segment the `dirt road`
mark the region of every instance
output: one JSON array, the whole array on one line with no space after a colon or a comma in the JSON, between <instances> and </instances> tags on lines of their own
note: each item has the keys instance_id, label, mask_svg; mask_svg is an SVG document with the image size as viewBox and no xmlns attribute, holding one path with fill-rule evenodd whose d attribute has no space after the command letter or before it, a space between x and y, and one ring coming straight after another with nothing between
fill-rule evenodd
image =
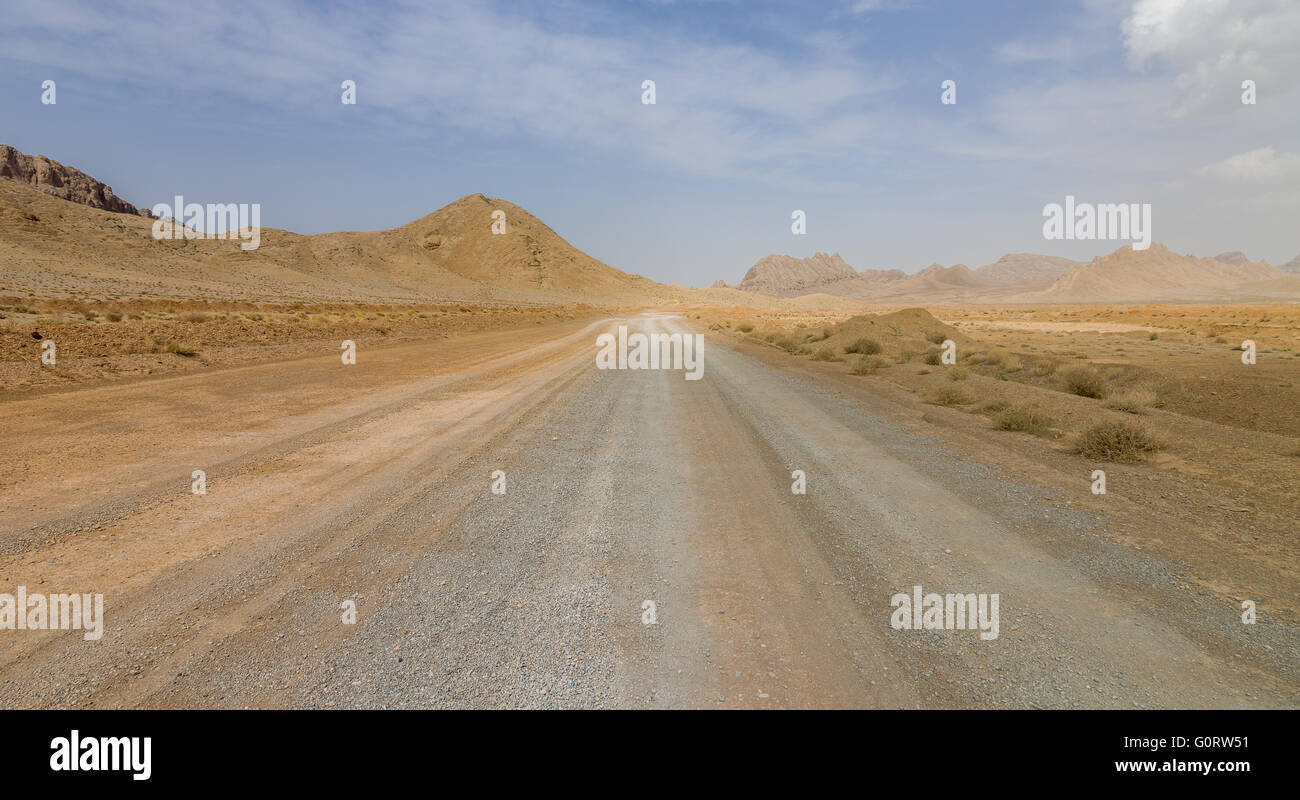
<instances>
[{"instance_id":1,"label":"dirt road","mask_svg":"<svg viewBox=\"0 0 1300 800\"><path fill-rule=\"evenodd\" d=\"M1280 624L1250 640L1228 629L1240 610L1212 606L1165 577L1173 567L1097 536L1097 516L1033 502L1036 488L1012 482L890 418L882 397L823 384L707 334L702 380L688 382L680 370L597 370L595 337L625 323L634 331L689 331L679 317L650 316L561 324L362 352L345 367L337 355L67 392L0 404L0 591L103 592L106 618L103 639L85 642L79 631L0 631L0 706L7 707L968 707L1296 706L1295 632ZM999 636L986 640L973 630L893 630L891 597L919 585L927 592L999 595ZM191 493L193 470L206 472L206 494ZM791 492L795 469L806 475L806 495ZM356 624L344 624L346 601L356 602Z\"/></svg>"}]
</instances>

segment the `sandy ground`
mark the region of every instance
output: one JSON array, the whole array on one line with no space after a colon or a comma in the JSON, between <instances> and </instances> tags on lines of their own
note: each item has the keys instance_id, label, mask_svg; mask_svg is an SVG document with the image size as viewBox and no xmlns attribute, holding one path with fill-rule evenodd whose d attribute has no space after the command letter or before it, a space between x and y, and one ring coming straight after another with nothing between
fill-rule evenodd
<instances>
[{"instance_id":1,"label":"sandy ground","mask_svg":"<svg viewBox=\"0 0 1300 800\"><path fill-rule=\"evenodd\" d=\"M699 707L1293 707L1300 704L1300 638L1289 605L1296 595L1295 559L1246 558L1260 543L1221 541L1232 529L1176 515L1177 498L1147 506L1147 473L1122 470L1104 503L1074 474L1090 467L1057 450L1033 458L995 446L962 410L920 408L915 395L886 378L861 378L726 334L706 334L704 378L688 382L679 371L596 370L594 338L621 321L567 321L360 350L356 366L343 366L333 349L316 356L12 399L0 405L0 590L103 592L107 622L102 640L85 642L79 632L0 631L1 707ZM890 597L920 584L926 591L1000 594L1000 636L983 642L976 632L892 630ZM1190 559L1152 540L1212 535L1229 558ZM1261 625L1245 626L1229 593L1261 587ZM657 313L626 320L636 330L684 330L695 322ZM791 471L806 472L808 494L791 493ZM206 495L188 490L195 468L207 473ZM356 625L343 624L341 603L356 601ZM1214 501L1225 489L1202 480L1201 497ZM506 493L491 492L495 470L506 474ZM656 624L642 622L646 600L655 603Z\"/></svg>"}]
</instances>

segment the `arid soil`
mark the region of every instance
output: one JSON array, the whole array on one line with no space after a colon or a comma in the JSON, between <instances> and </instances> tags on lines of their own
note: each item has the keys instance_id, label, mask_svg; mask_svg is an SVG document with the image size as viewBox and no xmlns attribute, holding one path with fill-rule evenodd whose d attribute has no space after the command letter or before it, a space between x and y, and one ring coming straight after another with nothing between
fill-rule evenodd
<instances>
[{"instance_id":1,"label":"arid soil","mask_svg":"<svg viewBox=\"0 0 1300 800\"><path fill-rule=\"evenodd\" d=\"M1136 413L1069 392L1056 381L1077 360L1100 370L1122 359L1142 380L1102 373L1107 387L1134 391L1185 363L1246 381L1293 382L1295 345L1261 330L1258 365L1200 333L1200 317L1160 324L1161 334L999 330L997 314L957 309L904 313L876 326L899 331L860 375L843 349L873 327L844 313L747 312L743 318L699 306L672 313L517 315L503 329L410 331L410 339L360 338L356 365L340 363L336 329L293 341L292 351L158 375L93 375L55 390L32 381L0 402L0 588L105 593L105 637L90 643L75 632L0 632L0 707L588 707L595 706L742 707L1294 707L1300 704L1300 638L1296 613L1297 431L1263 418L1236 424L1182 411L1183 390L1135 395ZM622 324L641 331L704 332L704 379L688 382L681 371L597 370L595 337ZM918 585L927 591L999 593L1001 635L986 642L975 631L893 630L890 597ZM1083 430L1101 420L1139 421L1162 446L1134 462L1098 462L1074 451ZM1038 435L995 427L1004 411L1025 408L1047 420ZM958 341L959 365L926 363L937 333ZM1146 326L1100 314L1055 321ZM1241 600L1258 603L1259 624L1241 623ZM1095 468L1107 471L1106 495L1089 490ZM154 319L169 332L213 324ZM207 494L190 492L194 469L206 471ZM806 474L807 494L792 493L792 471ZM343 623L342 603L356 602L356 624ZM505 494L493 494L494 472L504 473Z\"/></svg>"}]
</instances>

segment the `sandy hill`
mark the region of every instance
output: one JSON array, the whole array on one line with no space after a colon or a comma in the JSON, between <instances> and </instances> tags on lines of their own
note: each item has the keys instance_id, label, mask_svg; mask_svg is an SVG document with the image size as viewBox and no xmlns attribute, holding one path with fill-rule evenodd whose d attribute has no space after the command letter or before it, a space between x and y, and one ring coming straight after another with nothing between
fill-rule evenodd
<instances>
[{"instance_id":1,"label":"sandy hill","mask_svg":"<svg viewBox=\"0 0 1300 800\"><path fill-rule=\"evenodd\" d=\"M1295 275L1300 275L1300 255L1278 268L1283 271Z\"/></svg>"},{"instance_id":2,"label":"sandy hill","mask_svg":"<svg viewBox=\"0 0 1300 800\"><path fill-rule=\"evenodd\" d=\"M1057 302L1257 300L1300 297L1300 280L1266 263L1178 255L1157 242L1142 252L1126 246L1106 256L1096 258L1088 264L1071 269L1045 289L1022 294L1017 300Z\"/></svg>"},{"instance_id":3,"label":"sandy hill","mask_svg":"<svg viewBox=\"0 0 1300 800\"><path fill-rule=\"evenodd\" d=\"M17 181L0 180L0 292L94 296L326 301L431 302L464 300L538 303L585 302L623 305L666 301L689 294L691 290L667 286L609 267L573 247L534 216L510 203L473 194L402 227L383 231L336 233L307 236L265 227L257 250L242 251L238 239L155 240L152 219L69 202ZM493 210L506 212L506 234L492 234Z\"/></svg>"}]
</instances>

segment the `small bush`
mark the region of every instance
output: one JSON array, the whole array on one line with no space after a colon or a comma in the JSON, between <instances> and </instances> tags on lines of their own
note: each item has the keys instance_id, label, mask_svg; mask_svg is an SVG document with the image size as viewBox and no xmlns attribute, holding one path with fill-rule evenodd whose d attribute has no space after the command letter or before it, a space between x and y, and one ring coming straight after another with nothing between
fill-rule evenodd
<instances>
[{"instance_id":1,"label":"small bush","mask_svg":"<svg viewBox=\"0 0 1300 800\"><path fill-rule=\"evenodd\" d=\"M1097 399L1102 398L1106 392L1106 381L1096 370L1085 366L1074 366L1062 372L1061 376L1067 391L1079 396Z\"/></svg>"},{"instance_id":2,"label":"small bush","mask_svg":"<svg viewBox=\"0 0 1300 800\"><path fill-rule=\"evenodd\" d=\"M196 356L198 352L196 348L174 342L169 342L166 347L167 352L176 354L186 358Z\"/></svg>"},{"instance_id":3,"label":"small bush","mask_svg":"<svg viewBox=\"0 0 1300 800\"><path fill-rule=\"evenodd\" d=\"M939 349L935 348L929 348L923 356L923 362L929 365L939 365L941 362L941 355Z\"/></svg>"},{"instance_id":4,"label":"small bush","mask_svg":"<svg viewBox=\"0 0 1300 800\"><path fill-rule=\"evenodd\" d=\"M957 366L950 366L947 371L947 378L952 382L967 380L969 373L965 368Z\"/></svg>"},{"instance_id":5,"label":"small bush","mask_svg":"<svg viewBox=\"0 0 1300 800\"><path fill-rule=\"evenodd\" d=\"M813 352L812 359L815 361L821 361L825 362L841 360L830 347L822 347Z\"/></svg>"},{"instance_id":6,"label":"small bush","mask_svg":"<svg viewBox=\"0 0 1300 800\"><path fill-rule=\"evenodd\" d=\"M110 322L114 323L119 322L123 319L123 313L117 310L110 310L105 314L105 318Z\"/></svg>"},{"instance_id":7,"label":"small bush","mask_svg":"<svg viewBox=\"0 0 1300 800\"><path fill-rule=\"evenodd\" d=\"M1046 436L1050 428L1050 420L1043 416L1034 412L1022 409L1008 408L1001 411L996 418L996 426L1001 430L1024 432L1039 436Z\"/></svg>"},{"instance_id":8,"label":"small bush","mask_svg":"<svg viewBox=\"0 0 1300 800\"><path fill-rule=\"evenodd\" d=\"M1007 401L998 399L984 404L977 409L979 413L988 415L998 413L1010 407Z\"/></svg>"},{"instance_id":9,"label":"small bush","mask_svg":"<svg viewBox=\"0 0 1300 800\"><path fill-rule=\"evenodd\" d=\"M189 312L181 316L181 321L189 323L202 323L208 321L208 316L200 312Z\"/></svg>"},{"instance_id":10,"label":"small bush","mask_svg":"<svg viewBox=\"0 0 1300 800\"><path fill-rule=\"evenodd\" d=\"M1130 389L1115 395L1106 402L1106 407L1112 409L1134 414L1144 413L1145 409L1156 405L1159 401L1157 393L1148 389Z\"/></svg>"},{"instance_id":11,"label":"small bush","mask_svg":"<svg viewBox=\"0 0 1300 800\"><path fill-rule=\"evenodd\" d=\"M1092 426L1082 434L1075 447L1076 452L1087 458L1100 461L1131 462L1144 460L1146 454L1161 449L1162 445L1150 437L1141 426L1127 422L1106 422Z\"/></svg>"},{"instance_id":12,"label":"small bush","mask_svg":"<svg viewBox=\"0 0 1300 800\"><path fill-rule=\"evenodd\" d=\"M753 331L754 327L752 323L746 321L739 323L735 329L743 333L749 333Z\"/></svg>"},{"instance_id":13,"label":"small bush","mask_svg":"<svg viewBox=\"0 0 1300 800\"><path fill-rule=\"evenodd\" d=\"M879 342L872 339L863 337L858 339L844 348L846 353L852 354L871 355L882 353L882 348Z\"/></svg>"},{"instance_id":14,"label":"small bush","mask_svg":"<svg viewBox=\"0 0 1300 800\"><path fill-rule=\"evenodd\" d=\"M985 357L985 363L992 365L997 365L1002 364L1007 355L1007 351L1001 348L994 348L987 353Z\"/></svg>"},{"instance_id":15,"label":"small bush","mask_svg":"<svg viewBox=\"0 0 1300 800\"><path fill-rule=\"evenodd\" d=\"M925 402L936 405L947 406L964 405L975 401L970 394L963 386L952 384L938 386L929 396Z\"/></svg>"}]
</instances>

